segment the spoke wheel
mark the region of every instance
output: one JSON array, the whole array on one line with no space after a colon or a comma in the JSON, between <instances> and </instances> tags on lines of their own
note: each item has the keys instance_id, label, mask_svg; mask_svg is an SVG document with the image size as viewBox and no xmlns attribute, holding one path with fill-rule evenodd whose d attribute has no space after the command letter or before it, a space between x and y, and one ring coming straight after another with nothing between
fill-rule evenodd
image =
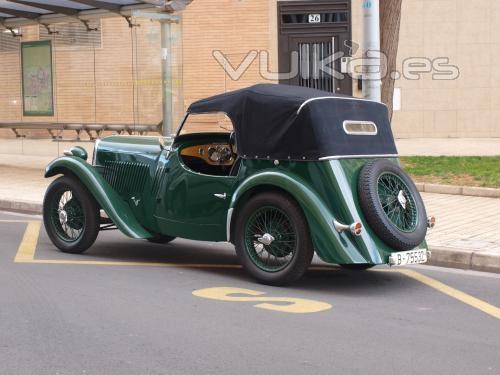
<instances>
[{"instance_id":1,"label":"spoke wheel","mask_svg":"<svg viewBox=\"0 0 500 375\"><path fill-rule=\"evenodd\" d=\"M418 222L418 213L416 203L407 186L401 178L395 174L390 172L386 172L379 175L377 186L379 200L382 207L389 220L400 230L404 232L412 232L416 229Z\"/></svg>"},{"instance_id":2,"label":"spoke wheel","mask_svg":"<svg viewBox=\"0 0 500 375\"><path fill-rule=\"evenodd\" d=\"M94 243L99 231L100 225L100 220L99 207L93 196L78 179L72 177L64 176L53 181L46 192L43 205L43 212L44 224L48 235L54 245L64 252L73 253L81 253L86 250Z\"/></svg>"},{"instance_id":3,"label":"spoke wheel","mask_svg":"<svg viewBox=\"0 0 500 375\"><path fill-rule=\"evenodd\" d=\"M84 212L80 202L74 195L73 191L62 187L55 195L55 196L51 203L51 219L57 234L61 240L69 242L74 242L78 240L83 233L85 222Z\"/></svg>"},{"instance_id":4,"label":"spoke wheel","mask_svg":"<svg viewBox=\"0 0 500 375\"><path fill-rule=\"evenodd\" d=\"M245 242L246 250L256 265L263 270L269 272L274 272L279 271L286 267L292 261L297 245L297 237L292 223L288 216L283 211L278 208L270 206L266 206L259 209L251 216L247 223L245 230Z\"/></svg>"},{"instance_id":5,"label":"spoke wheel","mask_svg":"<svg viewBox=\"0 0 500 375\"><path fill-rule=\"evenodd\" d=\"M275 192L267 192L256 195L248 200L243 206L237 209L235 219L234 242L238 256L244 268L248 272L259 282L270 285L288 285L299 279L305 273L311 262L314 251L310 237L308 224L299 205L289 196L283 193Z\"/></svg>"},{"instance_id":6,"label":"spoke wheel","mask_svg":"<svg viewBox=\"0 0 500 375\"><path fill-rule=\"evenodd\" d=\"M413 249L421 244L425 239L427 231L427 215L423 201L415 185L411 179L399 166L396 162L384 158L367 162L361 170L359 175L358 188L359 203L368 224L375 234L393 250L398 251L405 251Z\"/></svg>"}]
</instances>

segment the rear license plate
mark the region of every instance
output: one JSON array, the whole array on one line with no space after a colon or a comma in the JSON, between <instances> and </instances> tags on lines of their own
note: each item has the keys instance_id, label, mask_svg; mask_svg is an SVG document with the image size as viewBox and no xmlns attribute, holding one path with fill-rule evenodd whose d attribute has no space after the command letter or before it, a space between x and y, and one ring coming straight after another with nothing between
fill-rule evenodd
<instances>
[{"instance_id":1,"label":"rear license plate","mask_svg":"<svg viewBox=\"0 0 500 375\"><path fill-rule=\"evenodd\" d=\"M426 263L428 259L427 254L427 250L423 249L417 249L419 250L414 250L402 252L392 253L389 258L389 264L395 266L399 266L415 264L419 264Z\"/></svg>"}]
</instances>

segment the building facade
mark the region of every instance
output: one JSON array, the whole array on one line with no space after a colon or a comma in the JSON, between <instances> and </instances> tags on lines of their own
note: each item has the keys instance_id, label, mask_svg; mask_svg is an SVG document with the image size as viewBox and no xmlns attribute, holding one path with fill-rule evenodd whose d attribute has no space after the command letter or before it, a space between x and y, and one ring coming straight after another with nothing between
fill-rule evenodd
<instances>
[{"instance_id":1,"label":"building facade","mask_svg":"<svg viewBox=\"0 0 500 375\"><path fill-rule=\"evenodd\" d=\"M174 68L173 89L175 119L179 120L185 107L196 99L262 82L278 82L315 87L329 91L361 96L360 70L353 68L361 55L362 35L362 0L326 0L294 1L260 0L194 0L183 13L182 27L176 26L173 39ZM161 47L159 23L140 14L133 20L138 26L130 28L123 18L108 18L98 21L98 32L87 32L79 24L55 25L58 34L51 34L44 27L32 26L22 27L22 38L14 38L3 31L0 38L0 121L154 124L160 122L162 117L161 60L165 52ZM413 138L428 137L500 137L500 68L497 63L500 56L500 3L493 0L405 0L403 4L393 121L395 137ZM22 43L50 39L52 47L52 82L54 102L53 116L25 116L26 96L23 91ZM335 77L326 70L330 55L334 56ZM13 136L8 130L0 130L0 137ZM29 136L41 136L39 131L27 132ZM344 80L335 75L344 73Z\"/></svg>"}]
</instances>

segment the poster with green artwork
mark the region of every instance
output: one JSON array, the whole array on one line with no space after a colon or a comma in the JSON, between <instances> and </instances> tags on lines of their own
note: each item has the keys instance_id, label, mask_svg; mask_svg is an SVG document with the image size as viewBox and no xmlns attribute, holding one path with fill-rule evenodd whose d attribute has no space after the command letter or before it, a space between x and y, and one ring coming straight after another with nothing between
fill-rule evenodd
<instances>
[{"instance_id":1,"label":"poster with green artwork","mask_svg":"<svg viewBox=\"0 0 500 375\"><path fill-rule=\"evenodd\" d=\"M38 41L36 42L24 42L21 46L22 72L23 100L23 112L24 116L53 116L54 112L53 93L52 64L52 50L50 41Z\"/></svg>"}]
</instances>

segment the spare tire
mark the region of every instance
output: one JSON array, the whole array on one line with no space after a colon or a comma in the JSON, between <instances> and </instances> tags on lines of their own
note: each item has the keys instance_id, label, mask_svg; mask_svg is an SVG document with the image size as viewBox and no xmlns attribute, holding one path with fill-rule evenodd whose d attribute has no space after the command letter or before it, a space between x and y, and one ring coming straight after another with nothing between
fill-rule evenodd
<instances>
[{"instance_id":1,"label":"spare tire","mask_svg":"<svg viewBox=\"0 0 500 375\"><path fill-rule=\"evenodd\" d=\"M427 214L421 197L415 185L409 176L396 164L388 160L382 159L368 162L361 170L358 183L358 192L360 204L367 222L381 240L397 251L408 251L418 246L424 241L427 231Z\"/></svg>"}]
</instances>

